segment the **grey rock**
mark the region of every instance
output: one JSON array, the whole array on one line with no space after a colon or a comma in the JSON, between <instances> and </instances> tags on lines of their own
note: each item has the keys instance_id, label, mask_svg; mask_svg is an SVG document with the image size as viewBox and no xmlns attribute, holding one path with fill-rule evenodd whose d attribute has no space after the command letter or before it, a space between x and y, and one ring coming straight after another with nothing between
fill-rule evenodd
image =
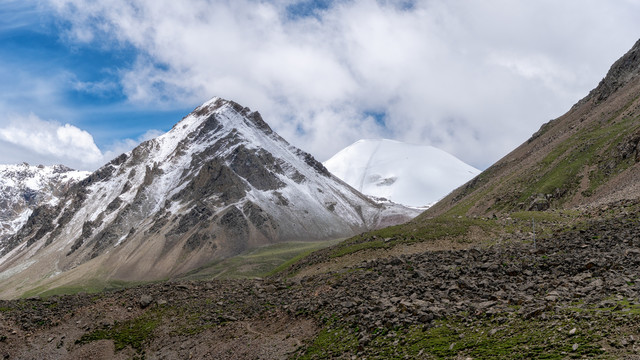
<instances>
[{"instance_id":1,"label":"grey rock","mask_svg":"<svg viewBox=\"0 0 640 360\"><path fill-rule=\"evenodd\" d=\"M139 302L140 307L144 309L145 308L149 306L154 300L152 296L145 294L140 297Z\"/></svg>"}]
</instances>

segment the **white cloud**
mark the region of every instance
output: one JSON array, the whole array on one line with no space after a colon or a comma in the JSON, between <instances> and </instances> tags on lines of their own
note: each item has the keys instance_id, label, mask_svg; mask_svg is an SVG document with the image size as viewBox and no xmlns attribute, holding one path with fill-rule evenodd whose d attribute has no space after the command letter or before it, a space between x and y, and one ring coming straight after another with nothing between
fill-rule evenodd
<instances>
[{"instance_id":1,"label":"white cloud","mask_svg":"<svg viewBox=\"0 0 640 360\"><path fill-rule=\"evenodd\" d=\"M3 15L0 21L0 31L13 30L31 24L38 15L37 5L30 1L18 0L3 0L0 4L0 11Z\"/></svg>"},{"instance_id":2,"label":"white cloud","mask_svg":"<svg viewBox=\"0 0 640 360\"><path fill-rule=\"evenodd\" d=\"M94 168L103 161L103 155L94 142L92 135L87 132L69 124L60 124L56 122L45 121L32 114L25 117L15 116L7 126L0 128L0 140L6 147L9 143L13 148L19 148L32 155L39 155L44 160L57 162L81 169ZM20 162L23 155L19 153L8 154L4 153L2 161L9 163Z\"/></svg>"},{"instance_id":3,"label":"white cloud","mask_svg":"<svg viewBox=\"0 0 640 360\"><path fill-rule=\"evenodd\" d=\"M86 131L69 124L61 124L55 121L45 121L35 115L31 114L27 116L13 116L7 121L8 125L0 128L0 163L11 164L23 162L48 165L57 164L63 164L79 170L94 170L122 153L127 152L137 146L140 142L154 138L162 134L160 130L149 130L136 139L125 139L119 140L110 145L104 153L98 147L95 143L92 135Z\"/></svg>"},{"instance_id":4,"label":"white cloud","mask_svg":"<svg viewBox=\"0 0 640 360\"><path fill-rule=\"evenodd\" d=\"M612 63L631 47L640 31L638 1L610 2L591 0L538 1L492 0L416 0L412 6L397 6L398 2L366 0L339 1L312 17L290 17L286 6L297 1L211 0L172 1L168 0L115 0L100 2L84 0L49 0L55 11L73 25L68 36L87 46L107 46L111 43L132 45L141 52L137 62L130 68L121 70L121 86L131 102L182 106L196 104L212 96L230 98L261 112L274 129L292 142L324 160L349 143L364 137L388 137L440 147L479 167L486 167L530 136L542 123L560 115L598 83ZM387 114L381 125L364 114L373 111Z\"/></svg>"},{"instance_id":5,"label":"white cloud","mask_svg":"<svg viewBox=\"0 0 640 360\"><path fill-rule=\"evenodd\" d=\"M101 97L107 96L119 90L118 84L114 82L109 80L93 81L80 81L76 80L76 81L72 83L72 87L77 91Z\"/></svg>"}]
</instances>

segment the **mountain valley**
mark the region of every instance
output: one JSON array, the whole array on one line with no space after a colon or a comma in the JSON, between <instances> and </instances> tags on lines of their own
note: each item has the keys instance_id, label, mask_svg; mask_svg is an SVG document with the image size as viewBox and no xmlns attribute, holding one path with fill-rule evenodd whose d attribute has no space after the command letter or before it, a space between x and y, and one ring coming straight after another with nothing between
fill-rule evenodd
<instances>
[{"instance_id":1,"label":"mountain valley","mask_svg":"<svg viewBox=\"0 0 640 360\"><path fill-rule=\"evenodd\" d=\"M5 253L0 267L3 293L25 298L0 301L0 354L7 358L126 358L397 359L565 359L569 358L640 359L640 209L638 132L640 128L640 40L611 69L599 86L562 116L546 124L525 143L411 221L404 207L373 202L330 174L312 157L286 145L258 116L231 102L215 99L197 109L161 139L148 142L80 182L60 202L50 221L34 221L29 231L23 231L24 242ZM87 264L114 261L116 252L140 270L139 262L125 256L141 251L161 260L172 248L157 252L145 245L155 230L169 240L176 229L189 229L174 240L182 261L203 264L189 255L189 239L200 239L213 226L230 240L235 229L244 228L259 245L274 242L271 234L283 234L283 241L303 235L284 219L295 215L296 224L307 221L317 239L350 232L350 238L292 261L277 272L259 279L195 280L177 276L170 280L93 293L64 282L20 292L10 290L26 279L12 278L10 270L33 259L54 266L53 257L36 257L54 247L74 260L57 266L88 270ZM294 203L295 189L321 200L311 209L288 212L268 204ZM62 243L60 234L76 234L83 241ZM207 153L210 146L223 150L225 162ZM237 254L241 249L215 242L220 251ZM162 274L182 274L171 261ZM173 190L168 185L168 175L176 173ZM270 217L251 216L258 207ZM221 118L240 122L226 128ZM206 243L198 252L213 256ZM159 143L175 144L168 153ZM92 207L80 211L88 196ZM109 205L114 212L98 219ZM206 213L221 204L222 213ZM181 139L189 139L191 146L180 146ZM120 242L115 230L128 235ZM261 151L250 145L261 141Z\"/></svg>"},{"instance_id":2,"label":"mountain valley","mask_svg":"<svg viewBox=\"0 0 640 360\"><path fill-rule=\"evenodd\" d=\"M309 154L293 147L271 130L259 114L230 101L214 98L195 110L164 135L141 144L130 152L118 157L69 189L57 204L47 204L35 210L24 227L8 240L0 255L0 296L18 296L37 287L42 290L74 283L92 281L149 281L176 277L220 259L228 258L258 247L282 242L327 240L346 237L363 231L403 222L417 215L417 210L394 204L376 202L359 193L333 176Z\"/></svg>"}]
</instances>

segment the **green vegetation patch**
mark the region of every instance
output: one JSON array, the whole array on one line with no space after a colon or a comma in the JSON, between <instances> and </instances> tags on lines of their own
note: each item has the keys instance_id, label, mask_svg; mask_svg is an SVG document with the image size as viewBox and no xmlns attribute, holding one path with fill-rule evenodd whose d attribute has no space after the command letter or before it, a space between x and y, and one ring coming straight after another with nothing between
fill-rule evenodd
<instances>
[{"instance_id":1,"label":"green vegetation patch","mask_svg":"<svg viewBox=\"0 0 640 360\"><path fill-rule=\"evenodd\" d=\"M473 227L488 233L490 233L499 228L495 220L489 219L470 218L461 216L453 217L445 216L434 218L421 220L420 223L413 221L405 224L393 226L365 233L347 240L334 247L329 255L331 258L339 257L363 250L372 249L390 248L402 244L410 244L427 241L446 240L461 242L468 242L466 236Z\"/></svg>"},{"instance_id":2,"label":"green vegetation patch","mask_svg":"<svg viewBox=\"0 0 640 360\"><path fill-rule=\"evenodd\" d=\"M111 280L89 279L79 283L56 287L51 288L51 285L43 285L32 289L22 294L21 298L27 298L35 296L46 298L57 295L71 295L83 292L90 294L101 293L99 292L121 289L138 285L144 284L149 282L129 282L118 280Z\"/></svg>"},{"instance_id":3,"label":"green vegetation patch","mask_svg":"<svg viewBox=\"0 0 640 360\"><path fill-rule=\"evenodd\" d=\"M328 324L318 335L314 341L298 358L303 359L323 359L354 356L371 359L404 359L408 358L449 359L470 357L474 359L531 359L608 358L601 344L606 338L606 334L596 329L607 329L606 319L600 318L592 322L570 319L557 320L523 319L518 316L512 315L507 317L466 320L460 318L439 320L430 325L416 325L394 329L378 329L371 334L359 335L357 329L348 325ZM599 327L592 327L594 323Z\"/></svg>"},{"instance_id":4,"label":"green vegetation patch","mask_svg":"<svg viewBox=\"0 0 640 360\"><path fill-rule=\"evenodd\" d=\"M587 166L595 165L597 169L589 174L590 182L589 187L583 195L588 195L605 182L608 177L630 166L630 161L615 163L615 171L603 171L607 168L600 162L603 158L605 162L611 161L611 154L614 149L630 132L635 131L632 127L638 122L630 117L617 123L595 124L589 129L578 133L557 147L542 160L536 170L541 176L533 179L525 188L520 197L519 201L526 201L536 194L572 193L580 183L582 170Z\"/></svg>"},{"instance_id":5,"label":"green vegetation patch","mask_svg":"<svg viewBox=\"0 0 640 360\"><path fill-rule=\"evenodd\" d=\"M283 262L279 265L274 268L267 273L266 276L272 276L281 273L300 260L304 258L312 253L317 250L336 243L336 241L342 241L342 239L334 241L325 242L320 246L322 247L312 246L304 250L303 250L293 257ZM292 255L297 252L291 252Z\"/></svg>"},{"instance_id":6,"label":"green vegetation patch","mask_svg":"<svg viewBox=\"0 0 640 360\"><path fill-rule=\"evenodd\" d=\"M337 240L308 242L295 242L281 243L267 246L252 250L232 258L216 261L209 264L186 275L185 278L190 279L199 279L222 278L228 279L249 278L259 278L273 275L282 271L287 268L292 264L308 255L314 251L334 245L344 239L335 239Z\"/></svg>"},{"instance_id":7,"label":"green vegetation patch","mask_svg":"<svg viewBox=\"0 0 640 360\"><path fill-rule=\"evenodd\" d=\"M456 196L453 200L456 204L446 212L446 216L465 216L474 205L481 199L494 190L497 184L494 184L490 186L485 186L495 175L496 171L492 166L490 168L484 171L466 185L464 187L461 193ZM479 191L482 187L484 187L483 191Z\"/></svg>"},{"instance_id":8,"label":"green vegetation patch","mask_svg":"<svg viewBox=\"0 0 640 360\"><path fill-rule=\"evenodd\" d=\"M585 306L584 303L579 301L574 304L575 306L571 308L572 311L580 313L586 313L593 314L596 316L600 316L612 314L617 315L625 315L636 316L640 315L640 304L625 298L626 299L617 299L611 298L603 304L599 305L595 305Z\"/></svg>"},{"instance_id":9,"label":"green vegetation patch","mask_svg":"<svg viewBox=\"0 0 640 360\"><path fill-rule=\"evenodd\" d=\"M383 240L374 240L370 241L362 242L341 246L334 250L329 256L333 258L340 257L363 250L372 249L389 248L396 244L398 241L390 242L386 242Z\"/></svg>"},{"instance_id":10,"label":"green vegetation patch","mask_svg":"<svg viewBox=\"0 0 640 360\"><path fill-rule=\"evenodd\" d=\"M400 353L391 347L388 339L383 338L380 342L375 344L385 350L381 353L390 357L410 355L418 355L421 351L440 359L452 358L460 355L469 356L475 359L558 359L569 357L580 357L584 356L593 357L603 353L600 346L593 344L601 339L588 333L582 333L573 336L569 334L570 329L574 324L569 323L554 325L535 320L526 321L518 319L504 326L494 322L478 323L471 325L458 322L452 322L440 321L435 327L425 331L418 327L413 327L401 333L401 338L405 345ZM573 350L574 344L578 345L577 349Z\"/></svg>"},{"instance_id":11,"label":"green vegetation patch","mask_svg":"<svg viewBox=\"0 0 640 360\"><path fill-rule=\"evenodd\" d=\"M353 330L342 326L327 326L321 330L312 343L301 356L297 357L300 359L332 359L340 357L340 355L350 352L352 352L358 348L358 341L357 336Z\"/></svg>"},{"instance_id":12,"label":"green vegetation patch","mask_svg":"<svg viewBox=\"0 0 640 360\"><path fill-rule=\"evenodd\" d=\"M213 321L211 310L212 308L212 299L204 299L192 305L168 308L164 317L167 323L172 324L170 332L171 336L191 336L199 334L208 329L215 327L219 324ZM216 315L223 315L222 310L217 310Z\"/></svg>"},{"instance_id":13,"label":"green vegetation patch","mask_svg":"<svg viewBox=\"0 0 640 360\"><path fill-rule=\"evenodd\" d=\"M82 344L105 339L114 341L116 351L122 350L128 346L140 352L142 350L144 342L151 338L153 332L161 322L162 314L161 309L146 313L138 318L120 323L116 323L111 327L107 329L100 329L84 335L76 342Z\"/></svg>"}]
</instances>

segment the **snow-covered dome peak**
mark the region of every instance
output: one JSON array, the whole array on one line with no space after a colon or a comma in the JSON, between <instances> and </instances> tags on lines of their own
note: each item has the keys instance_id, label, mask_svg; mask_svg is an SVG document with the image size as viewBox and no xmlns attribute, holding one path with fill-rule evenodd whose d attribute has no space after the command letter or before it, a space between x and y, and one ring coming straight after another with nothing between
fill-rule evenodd
<instances>
[{"instance_id":1,"label":"snow-covered dome peak","mask_svg":"<svg viewBox=\"0 0 640 360\"><path fill-rule=\"evenodd\" d=\"M339 152L324 163L327 169L357 190L367 195L386 198L395 202L411 206L428 206L433 204L453 190L479 174L480 171L465 163L449 153L431 146L411 144L389 139L364 139L357 141Z\"/></svg>"}]
</instances>

